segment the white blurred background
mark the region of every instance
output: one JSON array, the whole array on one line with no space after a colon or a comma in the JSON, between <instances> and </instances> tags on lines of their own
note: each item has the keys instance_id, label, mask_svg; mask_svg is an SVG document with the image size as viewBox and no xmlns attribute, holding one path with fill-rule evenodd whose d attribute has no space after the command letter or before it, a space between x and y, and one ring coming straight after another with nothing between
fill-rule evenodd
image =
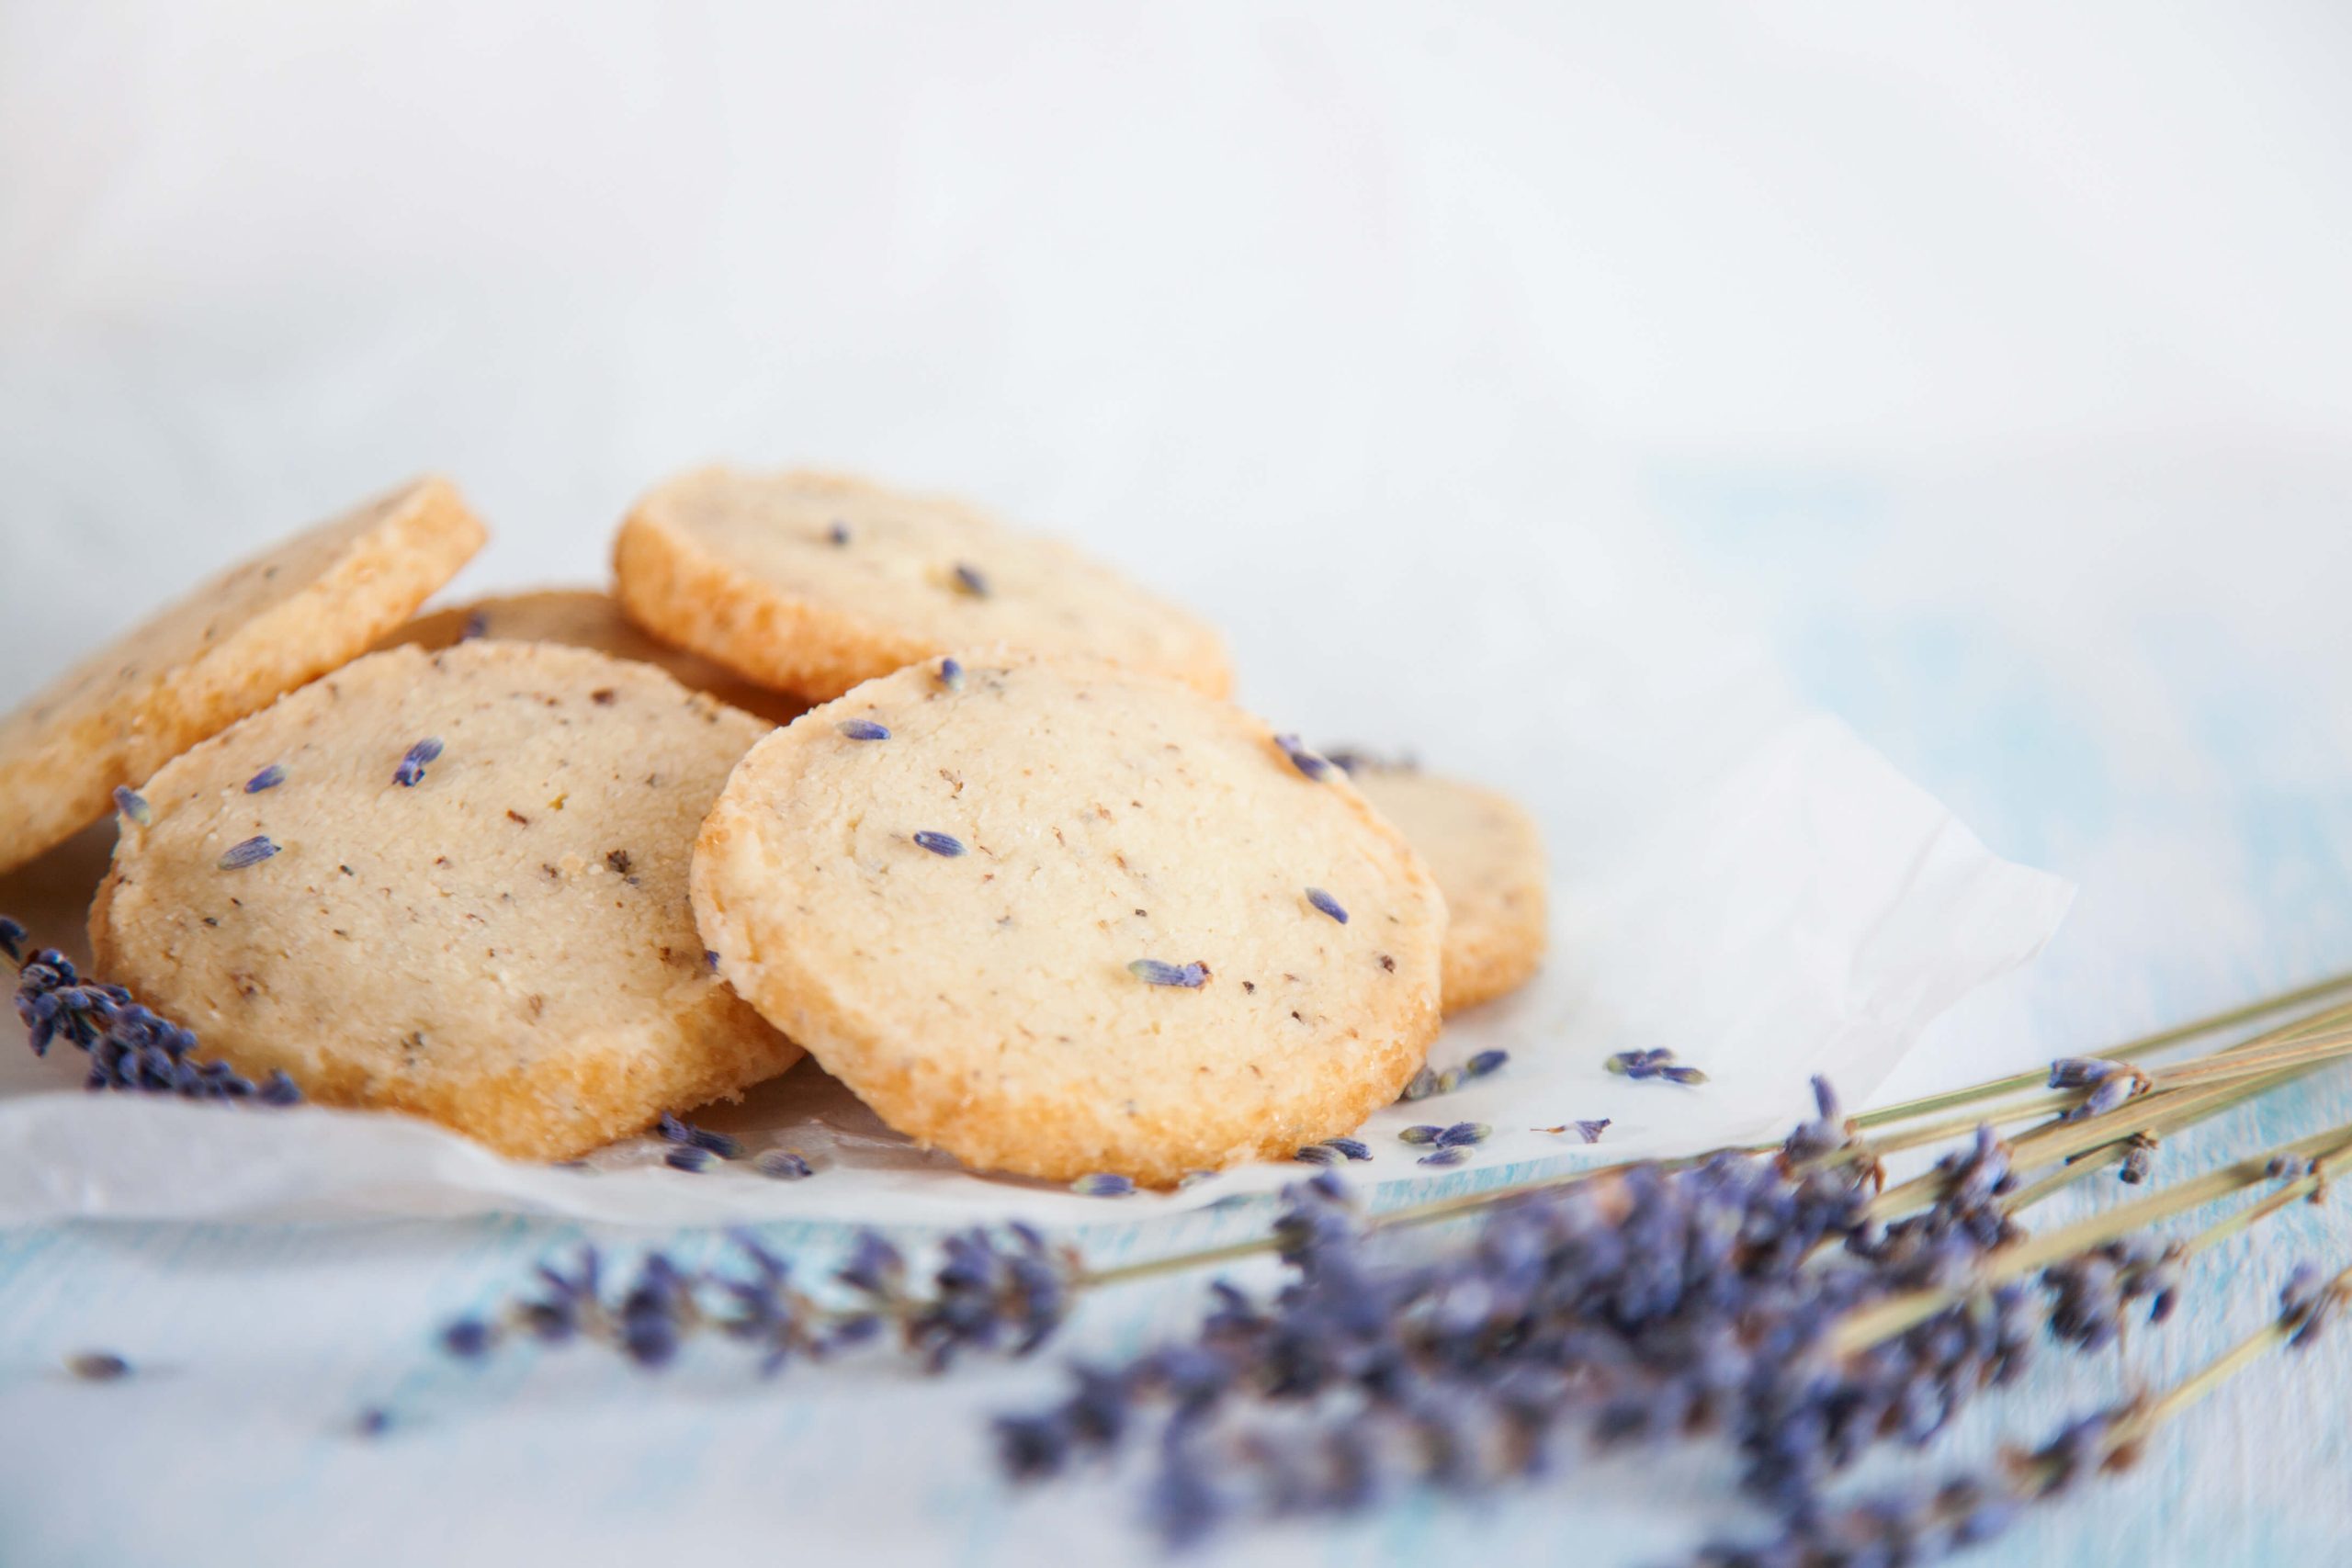
<instances>
[{"instance_id":1,"label":"white blurred background","mask_svg":"<svg viewBox=\"0 0 2352 1568\"><path fill-rule=\"evenodd\" d=\"M2352 10L2314 6L1106 5L62 4L5 0L0 44L0 701L210 566L421 468L456 476L498 534L467 586L594 578L628 499L668 469L707 457L832 463L970 493L1013 516L1081 537L1232 627L1250 701L1313 731L1410 741L1509 780L1538 766L1486 701L1456 713L1437 690L1523 691L1564 622L1605 614L1656 557L1698 559L1704 616L1755 626L1798 671L1825 604L1905 617L1957 605L1967 637L2007 615L2021 642L2084 651L2109 610L2205 615L2302 665L2348 650L2338 613L2352 446ZM1810 682L1836 706L1869 706L1834 649ZM1917 770L1930 751L1886 723L1874 737Z\"/></svg>"}]
</instances>

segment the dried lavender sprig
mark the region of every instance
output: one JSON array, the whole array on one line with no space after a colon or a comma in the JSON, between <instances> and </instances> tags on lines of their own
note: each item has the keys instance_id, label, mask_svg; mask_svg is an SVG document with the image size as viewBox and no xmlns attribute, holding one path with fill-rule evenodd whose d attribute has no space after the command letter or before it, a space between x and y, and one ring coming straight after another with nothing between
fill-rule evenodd
<instances>
[{"instance_id":1,"label":"dried lavender sprig","mask_svg":"<svg viewBox=\"0 0 2352 1568\"><path fill-rule=\"evenodd\" d=\"M2313 1068L2352 1055L2352 1027L2298 1028L2282 1043L2249 1042L2188 1063L2150 1072L2094 1058L2062 1058L2052 1064L2049 1082L2064 1086L2054 1091L1969 1115L1909 1128L1900 1134L1876 1138L1830 1157L1856 1158L1860 1150L1880 1155L1943 1141L1980 1121L2004 1123L2052 1116L2058 1124L2088 1122L2114 1112L2134 1099L2232 1081L2252 1080L2287 1070Z\"/></svg>"},{"instance_id":2,"label":"dried lavender sprig","mask_svg":"<svg viewBox=\"0 0 2352 1568\"><path fill-rule=\"evenodd\" d=\"M203 1100L247 1100L273 1106L300 1103L301 1091L282 1070L273 1070L257 1084L220 1061L201 1058L195 1033L138 1002L127 988L84 979L74 964L54 948L23 952L28 934L21 923L0 919L0 949L19 965L14 1001L34 1054L45 1056L51 1045L61 1038L85 1053L91 1065L85 1085L93 1091L141 1091Z\"/></svg>"},{"instance_id":3,"label":"dried lavender sprig","mask_svg":"<svg viewBox=\"0 0 2352 1568\"><path fill-rule=\"evenodd\" d=\"M2352 989L2352 970L2311 985L2265 998L2113 1045L2098 1054L2105 1058L2129 1061L2197 1040ZM2045 1084L2045 1068L2036 1067L1859 1113L1854 1120L1859 1129L1868 1130L2041 1087ZM2245 1043L2254 1045L2284 1036L2294 1029L2317 1023L2352 1021L2352 1004L2346 1004L2267 1032Z\"/></svg>"},{"instance_id":4,"label":"dried lavender sprig","mask_svg":"<svg viewBox=\"0 0 2352 1568\"><path fill-rule=\"evenodd\" d=\"M1515 1184L1388 1211L1369 1222L1374 1229L1401 1228L1451 1220L1534 1194L1599 1179L1615 1179L1645 1161L1625 1161L1572 1169ZM2307 987L2111 1048L2103 1055L2116 1058L2179 1043L2352 986L2352 974L2323 986ZM2162 1131L2177 1130L2316 1067L2316 1063L2222 1088L2180 1091L2159 1122ZM1101 1271L1100 1283L1118 1283L1216 1264L1272 1250L1271 1237L1115 1267ZM1810 1145L1785 1149L1791 1157L1846 1163L1847 1132L1871 1121L1869 1113L1815 1123L1831 1129ZM1871 1203L1873 1217L1886 1217L1935 1201L1940 1179L1932 1173L1881 1193ZM2329 1026L2336 1014L2331 1010L2290 1022L2244 1044L2256 1047ZM2101 1146L2096 1122L2067 1130L2073 1143L2058 1154ZM2046 1186L2004 1196L2007 1207L2023 1208L2052 1189ZM1703 1155L1655 1163L1666 1170L1693 1166L1712 1156ZM1761 1143L1712 1153L1770 1153L1785 1145ZM1949 1097L1930 1097L1931 1101L1911 1102L1929 1111L1945 1109ZM2024 1076L2028 1086L2041 1081L2049 1069L2043 1066ZM2119 1140L2143 1129L2135 1125L2106 1135ZM2153 1119L2160 1096L2151 1096L2145 1110ZM2008 1087L2011 1080L1996 1079L1980 1088ZM1425 1141L1432 1141L1442 1127L1428 1126ZM2067 1180L2088 1173L2075 1167ZM1407 1129L1407 1142L1424 1129ZM1946 1135L1973 1129L1951 1126Z\"/></svg>"},{"instance_id":5,"label":"dried lavender sprig","mask_svg":"<svg viewBox=\"0 0 2352 1568\"><path fill-rule=\"evenodd\" d=\"M1844 1353L1865 1348L1953 1305L1971 1292L2035 1274L2055 1263L2124 1238L2143 1227L2252 1187L2266 1179L2271 1158L2279 1153L2329 1156L2352 1143L2351 1122L2234 1162L2201 1177L2187 1180L1989 1255L1977 1275L1959 1290L1928 1288L1889 1298L1840 1323L1833 1338ZM2301 1179L2302 1191L2316 1190L2327 1169L2325 1165Z\"/></svg>"},{"instance_id":6,"label":"dried lavender sprig","mask_svg":"<svg viewBox=\"0 0 2352 1568\"><path fill-rule=\"evenodd\" d=\"M1840 1510L1820 1509L1800 1518L1778 1540L1763 1547L1713 1546L1699 1553L1699 1568L1845 1568L1860 1562L1926 1564L1957 1551L1984 1544L2006 1529L2023 1507L2064 1495L2083 1480L2129 1467L2155 1433L2273 1348L2304 1349L2352 1294L2352 1267L2325 1280L2307 1264L2295 1271L2280 1292L2280 1308L2268 1323L2160 1395L2136 1397L2069 1422L2037 1450L2009 1452L2000 1475L1959 1477L1927 1494L1884 1494Z\"/></svg>"},{"instance_id":7,"label":"dried lavender sprig","mask_svg":"<svg viewBox=\"0 0 2352 1568\"><path fill-rule=\"evenodd\" d=\"M459 1359L478 1360L517 1340L552 1347L585 1342L606 1344L646 1371L661 1371L692 1338L715 1336L754 1353L762 1375L772 1375L793 1360L825 1360L851 1349L881 1345L894 1330L900 1348L937 1372L968 1352L1029 1355L1051 1338L1068 1314L1078 1256L1018 1224L997 1230L971 1229L946 1236L926 1283L920 1288L906 1256L879 1231L861 1231L816 1292L797 1286L790 1264L746 1230L730 1233L735 1267L690 1270L660 1250L644 1255L631 1280L608 1291L606 1261L594 1247L583 1247L568 1268L550 1261L537 1269L539 1287L489 1313L454 1319L437 1336L444 1350ZM703 1152L683 1145L674 1153Z\"/></svg>"}]
</instances>

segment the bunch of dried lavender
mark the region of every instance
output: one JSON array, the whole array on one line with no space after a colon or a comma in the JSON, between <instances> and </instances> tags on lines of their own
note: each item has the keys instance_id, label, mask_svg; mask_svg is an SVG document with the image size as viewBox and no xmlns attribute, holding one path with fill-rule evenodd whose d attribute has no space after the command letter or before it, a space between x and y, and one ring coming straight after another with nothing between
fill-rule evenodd
<instances>
[{"instance_id":1,"label":"bunch of dried lavender","mask_svg":"<svg viewBox=\"0 0 2352 1568\"><path fill-rule=\"evenodd\" d=\"M196 1034L137 1002L125 987L84 980L72 962L55 949L25 950L29 933L16 920L0 916L0 952L19 967L14 1002L35 1054L45 1055L51 1044L61 1038L86 1053L91 1065L85 1085L92 1090L141 1091L210 1100L249 1100L278 1107L300 1101L300 1090L283 1071L273 1071L257 1085L220 1061L199 1059Z\"/></svg>"},{"instance_id":2,"label":"bunch of dried lavender","mask_svg":"<svg viewBox=\"0 0 2352 1568\"><path fill-rule=\"evenodd\" d=\"M1196 1333L1115 1366L1080 1366L1067 1399L997 1424L1002 1462L1015 1477L1042 1480L1126 1445L1151 1449L1150 1516L1169 1540L1188 1541L1232 1517L1357 1509L1398 1483L1464 1489L1541 1475L1568 1437L1599 1446L1720 1435L1742 1455L1745 1487L1781 1521L1767 1547L1715 1550L1706 1562L1792 1563L1915 1561L1985 1538L2016 1509L2126 1455L2151 1426L2252 1353L2154 1402L2123 1402L2024 1458L2007 1482L1967 1477L1911 1497L1837 1504L1834 1479L1876 1443L1926 1444L1979 1392L2010 1382L2042 1341L2086 1350L2112 1343L2128 1314L2165 1320L2189 1258L2291 1202L2316 1198L2352 1153L2352 1126L2329 1130L2040 1236L2021 1229L2018 1211L2170 1134L2352 1053L2352 1005L2325 1010L2180 1066L2143 1071L2131 1059L2324 993L2317 989L2050 1067L1849 1119L1818 1081L1816 1114L1775 1146L1611 1166L1363 1218L1329 1171L1295 1188L1266 1240L1095 1271L1027 1231L955 1237L929 1290L909 1289L904 1258L869 1234L833 1276L847 1303L831 1305L792 1291L785 1265L746 1238L750 1278L685 1274L657 1255L614 1302L598 1295L593 1269L546 1271L547 1292L449 1331L450 1349L479 1356L503 1336L602 1339L658 1368L685 1335L705 1327L760 1348L766 1366L881 1340L887 1325L935 1367L967 1348L1036 1349L1083 1291L1272 1250L1290 1267L1290 1282L1263 1301L1219 1280ZM2293 1281L2269 1343L2304 1344L2345 1301L2348 1275ZM1485 1221L1466 1242L1391 1258L1374 1249L1382 1233L1476 1213ZM2188 1236L2159 1243L2143 1227L2269 1182L2269 1194ZM1917 1180L1883 1188L1880 1156L1957 1137L1966 1140ZM1957 1121L1921 1121L1965 1105L1982 1108Z\"/></svg>"}]
</instances>

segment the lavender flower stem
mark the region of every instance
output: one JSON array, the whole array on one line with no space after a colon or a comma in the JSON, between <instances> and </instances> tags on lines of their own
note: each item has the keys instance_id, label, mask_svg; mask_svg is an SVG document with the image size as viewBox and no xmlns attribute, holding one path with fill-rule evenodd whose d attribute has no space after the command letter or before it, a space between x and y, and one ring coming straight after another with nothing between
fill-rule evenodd
<instances>
[{"instance_id":1,"label":"lavender flower stem","mask_svg":"<svg viewBox=\"0 0 2352 1568\"><path fill-rule=\"evenodd\" d=\"M2011 1142L2012 1163L2019 1169L2039 1168L2086 1154L2137 1132L2165 1130L2200 1121L2236 1102L2241 1086L2227 1082L2222 1086L2167 1091L2134 1099L2109 1112L2070 1122L2053 1120ZM1886 1190L1871 1202L1871 1217L1881 1219L1925 1206L1937 1199L1940 1179L1931 1173ZM2242 1086L2248 1098L2318 1068L2335 1058L2327 1057L2289 1068L2273 1070Z\"/></svg>"},{"instance_id":2,"label":"lavender flower stem","mask_svg":"<svg viewBox=\"0 0 2352 1568\"><path fill-rule=\"evenodd\" d=\"M1999 1199L2005 1212L2015 1213L2033 1206L2064 1189L2121 1161L2142 1135L2163 1137L2239 1107L2302 1075L2303 1069L2295 1069L2231 1087L2224 1092L2208 1091L2182 1095L2170 1105L2145 1107L2161 1113L2148 1115L2144 1125L2127 1133L2120 1132L2112 1140L2055 1168L2050 1175Z\"/></svg>"},{"instance_id":3,"label":"lavender flower stem","mask_svg":"<svg viewBox=\"0 0 2352 1568\"><path fill-rule=\"evenodd\" d=\"M2098 1053L2107 1059L2129 1061L2352 989L2352 970L2316 983L2120 1043ZM1858 1127L1866 1130L2040 1087L2045 1081L2046 1070L2038 1068L1863 1112L1854 1119ZM2293 1032L2352 1021L2352 1003L2341 1005L2245 1043L2250 1046L2292 1036Z\"/></svg>"},{"instance_id":4,"label":"lavender flower stem","mask_svg":"<svg viewBox=\"0 0 2352 1568\"><path fill-rule=\"evenodd\" d=\"M2163 1393L2143 1399L2132 1412L2114 1424L2105 1435L2098 1455L2100 1465L2120 1454L2138 1448L2161 1427L2186 1413L2253 1363L2294 1337L2298 1325L2283 1316L2277 1316ZM2028 1494L2046 1488L2053 1478L2055 1466L2046 1461L2025 1478ZM2352 1268L2347 1268L2330 1280L2324 1291L2339 1294L2352 1290Z\"/></svg>"},{"instance_id":5,"label":"lavender flower stem","mask_svg":"<svg viewBox=\"0 0 2352 1568\"><path fill-rule=\"evenodd\" d=\"M2333 1028L2298 1033L2291 1043L2277 1043L2257 1051L2253 1041L2197 1060L2140 1076L2151 1096L2215 1083L2236 1082L2296 1068L2316 1067L2352 1055L2352 1028ZM1973 1132L1978 1124L2003 1125L2069 1110L2086 1101L2089 1090L2065 1089L1925 1124L1827 1154L1812 1163L1814 1169L1933 1144ZM2144 1098L2108 1115L2143 1111L2148 1108ZM2099 1119L2086 1118L2084 1126Z\"/></svg>"},{"instance_id":6,"label":"lavender flower stem","mask_svg":"<svg viewBox=\"0 0 2352 1568\"><path fill-rule=\"evenodd\" d=\"M2285 1183L2260 1201L2211 1224L2184 1243L2185 1256L2193 1256L2248 1229L2271 1215L2320 1191L2346 1164L2352 1164L2352 1139L2346 1139L2314 1158L2312 1168L2303 1177Z\"/></svg>"},{"instance_id":7,"label":"lavender flower stem","mask_svg":"<svg viewBox=\"0 0 2352 1568\"><path fill-rule=\"evenodd\" d=\"M1850 1354L1898 1335L1974 1293L2007 1281L2030 1278L2051 1264L2130 1235L2146 1226L2235 1193L2267 1179L2270 1159L2282 1154L2301 1157L2325 1155L2352 1142L2352 1122L2274 1148L2152 1194L1993 1252L1975 1280L1957 1290L1926 1289L1891 1296L1846 1318L1832 1334L1831 1344L1838 1352ZM2324 1167L2296 1184L2311 1191L2324 1177Z\"/></svg>"}]
</instances>

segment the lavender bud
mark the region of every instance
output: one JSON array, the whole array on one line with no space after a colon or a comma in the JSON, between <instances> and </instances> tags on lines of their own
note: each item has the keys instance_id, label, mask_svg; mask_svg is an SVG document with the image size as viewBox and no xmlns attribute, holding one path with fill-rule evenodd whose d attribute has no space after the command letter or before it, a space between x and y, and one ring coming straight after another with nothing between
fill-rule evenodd
<instances>
[{"instance_id":1,"label":"lavender bud","mask_svg":"<svg viewBox=\"0 0 2352 1568\"><path fill-rule=\"evenodd\" d=\"M1329 761L1306 747L1295 734L1279 734L1273 737L1274 742L1298 772L1308 779L1320 782L1329 778L1336 771Z\"/></svg>"},{"instance_id":2,"label":"lavender bud","mask_svg":"<svg viewBox=\"0 0 2352 1568\"><path fill-rule=\"evenodd\" d=\"M1127 964L1129 972L1151 986L1183 988L1201 988L1209 977L1205 964L1196 961L1175 964L1150 959L1140 959Z\"/></svg>"},{"instance_id":3,"label":"lavender bud","mask_svg":"<svg viewBox=\"0 0 2352 1568\"><path fill-rule=\"evenodd\" d=\"M273 788L283 783L287 775L285 768L281 764L272 763L264 768L245 784L243 792L249 795L261 793Z\"/></svg>"},{"instance_id":4,"label":"lavender bud","mask_svg":"<svg viewBox=\"0 0 2352 1568\"><path fill-rule=\"evenodd\" d=\"M132 1369L127 1359L111 1352L94 1351L78 1353L68 1357L64 1364L71 1375L83 1382L104 1382L118 1381L130 1375Z\"/></svg>"},{"instance_id":5,"label":"lavender bud","mask_svg":"<svg viewBox=\"0 0 2352 1568\"><path fill-rule=\"evenodd\" d=\"M912 835L913 841L921 847L935 854L949 858L960 856L966 852L966 847L960 840L950 835L923 829Z\"/></svg>"},{"instance_id":6,"label":"lavender bud","mask_svg":"<svg viewBox=\"0 0 2352 1568\"><path fill-rule=\"evenodd\" d=\"M225 871L243 869L259 863L277 854L280 848L264 834L241 841L223 853L217 863L219 869Z\"/></svg>"},{"instance_id":7,"label":"lavender bud","mask_svg":"<svg viewBox=\"0 0 2352 1568\"><path fill-rule=\"evenodd\" d=\"M441 757L445 749L443 741L437 738L426 738L416 742L407 752L395 771L392 783L402 787L413 787L423 780L428 766Z\"/></svg>"},{"instance_id":8,"label":"lavender bud","mask_svg":"<svg viewBox=\"0 0 2352 1568\"><path fill-rule=\"evenodd\" d=\"M991 592L988 580L975 568L966 563L957 563L954 569L954 584L959 592L968 596L984 599L989 597Z\"/></svg>"},{"instance_id":9,"label":"lavender bud","mask_svg":"<svg viewBox=\"0 0 2352 1568\"><path fill-rule=\"evenodd\" d=\"M1423 1166L1435 1167L1449 1167L1461 1165L1468 1158L1468 1149L1459 1146L1445 1146L1419 1157L1417 1163Z\"/></svg>"},{"instance_id":10,"label":"lavender bud","mask_svg":"<svg viewBox=\"0 0 2352 1568\"><path fill-rule=\"evenodd\" d=\"M892 733L888 728L876 722L861 718L841 720L835 727L837 731L849 739L866 742L888 740Z\"/></svg>"},{"instance_id":11,"label":"lavender bud","mask_svg":"<svg viewBox=\"0 0 2352 1568\"><path fill-rule=\"evenodd\" d=\"M786 1150L772 1150L761 1154L753 1162L754 1168L763 1176L780 1180L795 1180L806 1179L814 1173L808 1160L797 1152Z\"/></svg>"},{"instance_id":12,"label":"lavender bud","mask_svg":"<svg viewBox=\"0 0 2352 1568\"><path fill-rule=\"evenodd\" d=\"M1134 1181L1125 1176L1109 1173L1093 1173L1078 1179L1070 1184L1072 1192L1088 1197L1114 1198L1133 1195L1136 1190Z\"/></svg>"},{"instance_id":13,"label":"lavender bud","mask_svg":"<svg viewBox=\"0 0 2352 1568\"><path fill-rule=\"evenodd\" d=\"M962 664L952 655L942 659L937 668L936 675L941 685L951 691L957 691L963 688L965 672Z\"/></svg>"},{"instance_id":14,"label":"lavender bud","mask_svg":"<svg viewBox=\"0 0 2352 1568\"><path fill-rule=\"evenodd\" d=\"M117 810L125 819L142 827L150 825L153 821L151 806L141 795L126 786L117 786L113 792L113 798Z\"/></svg>"},{"instance_id":15,"label":"lavender bud","mask_svg":"<svg viewBox=\"0 0 2352 1568\"><path fill-rule=\"evenodd\" d=\"M1330 894L1319 888L1310 887L1306 890L1306 898L1317 909L1342 926L1349 922L1348 913Z\"/></svg>"},{"instance_id":16,"label":"lavender bud","mask_svg":"<svg viewBox=\"0 0 2352 1568\"><path fill-rule=\"evenodd\" d=\"M1400 1140L1408 1145L1420 1145L1436 1144L1444 1129L1432 1124L1416 1124L1404 1129L1399 1134Z\"/></svg>"},{"instance_id":17,"label":"lavender bud","mask_svg":"<svg viewBox=\"0 0 2352 1568\"><path fill-rule=\"evenodd\" d=\"M2053 1089L2085 1089L2102 1084L2123 1069L2121 1064L2098 1057L2063 1057L2052 1061L2047 1086Z\"/></svg>"},{"instance_id":18,"label":"lavender bud","mask_svg":"<svg viewBox=\"0 0 2352 1568\"><path fill-rule=\"evenodd\" d=\"M1464 1147L1484 1142L1492 1133L1491 1125L1466 1122L1451 1124L1437 1134L1435 1141L1440 1147Z\"/></svg>"},{"instance_id":19,"label":"lavender bud","mask_svg":"<svg viewBox=\"0 0 2352 1568\"><path fill-rule=\"evenodd\" d=\"M1466 1078L1475 1078L1491 1075L1505 1066L1509 1060L1509 1053L1498 1048L1475 1054L1463 1066L1462 1071Z\"/></svg>"}]
</instances>

